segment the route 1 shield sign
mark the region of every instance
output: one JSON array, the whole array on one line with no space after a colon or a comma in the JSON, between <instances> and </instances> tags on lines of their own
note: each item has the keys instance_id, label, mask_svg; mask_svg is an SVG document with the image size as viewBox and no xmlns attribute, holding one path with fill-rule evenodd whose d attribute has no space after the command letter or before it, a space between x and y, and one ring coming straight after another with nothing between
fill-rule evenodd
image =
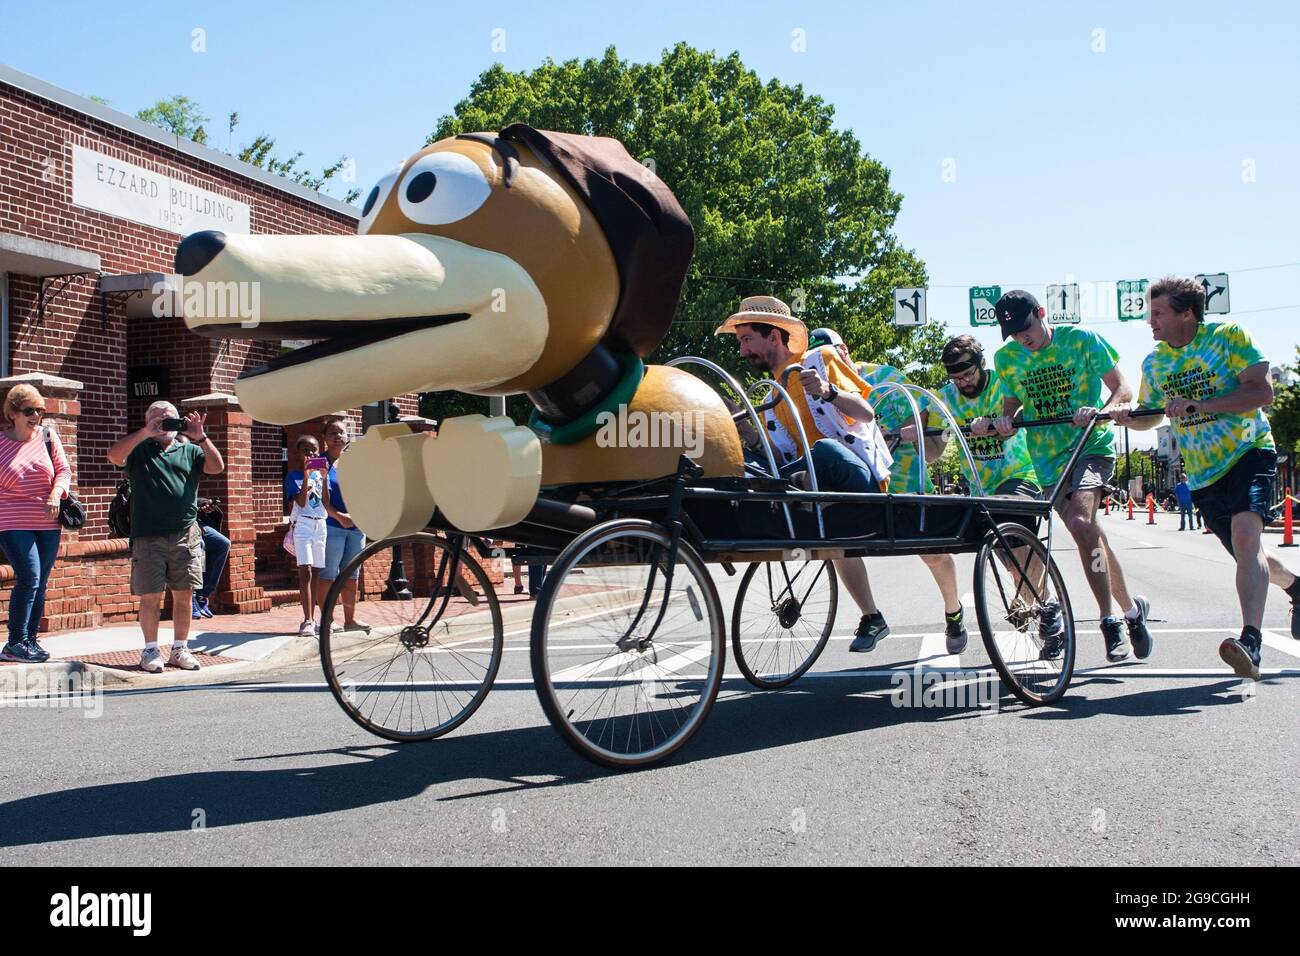
<instances>
[{"instance_id":1,"label":"route 1 shield sign","mask_svg":"<svg viewBox=\"0 0 1300 956\"><path fill-rule=\"evenodd\" d=\"M926 296L926 288L899 288L894 290L894 325L898 327L908 327L925 325L927 321Z\"/></svg>"},{"instance_id":2,"label":"route 1 shield sign","mask_svg":"<svg viewBox=\"0 0 1300 956\"><path fill-rule=\"evenodd\" d=\"M1002 294L1000 286L971 287L969 291L970 303L970 321L972 326L991 325L997 325L995 306Z\"/></svg>"},{"instance_id":3,"label":"route 1 shield sign","mask_svg":"<svg viewBox=\"0 0 1300 956\"><path fill-rule=\"evenodd\" d=\"M1205 310L1206 314L1226 314L1230 312L1229 288L1228 274L1197 274L1194 279L1200 283L1205 290L1206 297Z\"/></svg>"},{"instance_id":4,"label":"route 1 shield sign","mask_svg":"<svg viewBox=\"0 0 1300 956\"><path fill-rule=\"evenodd\" d=\"M1046 285L1045 303L1048 320L1054 324L1079 324L1081 320L1080 307L1080 292L1078 283Z\"/></svg>"},{"instance_id":5,"label":"route 1 shield sign","mask_svg":"<svg viewBox=\"0 0 1300 956\"><path fill-rule=\"evenodd\" d=\"M1150 283L1146 278L1136 280L1120 280L1116 282L1118 315L1120 321L1144 321L1148 318L1149 312L1148 290Z\"/></svg>"}]
</instances>

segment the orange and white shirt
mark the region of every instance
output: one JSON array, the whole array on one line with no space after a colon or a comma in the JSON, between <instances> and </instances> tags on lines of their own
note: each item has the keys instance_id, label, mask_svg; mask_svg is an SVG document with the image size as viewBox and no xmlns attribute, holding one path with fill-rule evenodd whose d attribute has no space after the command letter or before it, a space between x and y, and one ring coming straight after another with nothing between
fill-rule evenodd
<instances>
[{"instance_id":1,"label":"orange and white shirt","mask_svg":"<svg viewBox=\"0 0 1300 956\"><path fill-rule=\"evenodd\" d=\"M53 462L46 447L43 430L37 430L29 441L19 442L0 433L0 531L21 530L60 530L58 519L46 516L45 505L53 488L58 488L64 498L70 493L72 472L69 462L55 431L49 431Z\"/></svg>"}]
</instances>

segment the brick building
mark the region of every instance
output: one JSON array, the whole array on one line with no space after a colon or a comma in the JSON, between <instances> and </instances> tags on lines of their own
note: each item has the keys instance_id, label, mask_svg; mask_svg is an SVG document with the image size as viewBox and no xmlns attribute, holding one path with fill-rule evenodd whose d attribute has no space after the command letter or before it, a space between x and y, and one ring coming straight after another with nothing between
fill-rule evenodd
<instances>
[{"instance_id":1,"label":"brick building","mask_svg":"<svg viewBox=\"0 0 1300 956\"><path fill-rule=\"evenodd\" d=\"M149 403L166 397L183 411L206 409L209 433L227 460L225 474L204 479L201 493L220 500L233 546L227 574L212 603L220 611L256 611L296 597L292 566L278 545L284 531L282 483L293 439L304 429L320 433L321 421L283 428L251 421L232 395L236 376L282 351L279 342L214 341L190 334L180 318L158 317L168 292L175 246L184 235L207 228L256 233L354 233L359 211L343 203L0 64L0 394L17 381L31 381L47 399L50 425L57 428L73 463L75 491L87 505L88 522L78 533L68 533L48 592L46 629L57 630L134 617L136 605L128 593L129 543L111 537L105 517L121 475L104 457L111 442L141 425ZM379 405L344 412L358 426L379 420ZM0 617L5 613L13 572L0 565ZM396 397L402 414L417 414L416 395Z\"/></svg>"}]
</instances>

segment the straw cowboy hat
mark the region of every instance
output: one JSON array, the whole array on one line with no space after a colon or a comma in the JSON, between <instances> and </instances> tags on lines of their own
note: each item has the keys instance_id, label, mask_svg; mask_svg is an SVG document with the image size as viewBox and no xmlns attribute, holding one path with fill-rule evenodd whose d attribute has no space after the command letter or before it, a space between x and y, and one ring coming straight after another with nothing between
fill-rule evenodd
<instances>
[{"instance_id":1,"label":"straw cowboy hat","mask_svg":"<svg viewBox=\"0 0 1300 956\"><path fill-rule=\"evenodd\" d=\"M788 347L790 352L799 357L808 349L808 330L804 323L793 316L788 305L775 297L759 295L745 298L740 303L739 310L715 330L715 334L736 333L736 327L741 324L764 323L786 330L789 336Z\"/></svg>"}]
</instances>

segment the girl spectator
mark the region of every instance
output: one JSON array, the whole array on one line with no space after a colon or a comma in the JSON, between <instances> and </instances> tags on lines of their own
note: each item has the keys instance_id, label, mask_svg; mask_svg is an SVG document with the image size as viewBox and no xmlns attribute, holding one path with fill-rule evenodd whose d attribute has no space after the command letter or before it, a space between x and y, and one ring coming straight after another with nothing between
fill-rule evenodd
<instances>
[{"instance_id":1,"label":"girl spectator","mask_svg":"<svg viewBox=\"0 0 1300 956\"><path fill-rule=\"evenodd\" d=\"M57 434L41 425L45 409L43 398L33 386L22 384L13 387L4 399L3 412L7 426L0 434L0 546L16 574L9 606L8 641L0 651L0 659L35 664L49 659L49 655L36 640L44 610L47 583L59 548L62 530L57 518L62 498L70 493L71 469Z\"/></svg>"},{"instance_id":2,"label":"girl spectator","mask_svg":"<svg viewBox=\"0 0 1300 956\"><path fill-rule=\"evenodd\" d=\"M322 607L330 588L343 569L366 545L366 538L352 521L340 491L336 467L337 461L351 441L347 421L331 421L324 428L325 450L330 462L328 477L326 560L318 585L317 602ZM343 630L370 631L370 627L355 617L359 568L349 576L341 589L340 598L344 613Z\"/></svg>"},{"instance_id":3,"label":"girl spectator","mask_svg":"<svg viewBox=\"0 0 1300 956\"><path fill-rule=\"evenodd\" d=\"M301 435L296 442L296 448L304 462L303 469L289 472L285 479L285 495L294 502L290 518L293 529L293 540L297 562L301 601L304 613L304 620L300 628L300 636L318 636L315 618L316 596L320 572L325 564L326 538L325 520L327 516L325 500L327 485L327 468L309 467L314 459L319 458L319 443L313 435Z\"/></svg>"}]
</instances>

